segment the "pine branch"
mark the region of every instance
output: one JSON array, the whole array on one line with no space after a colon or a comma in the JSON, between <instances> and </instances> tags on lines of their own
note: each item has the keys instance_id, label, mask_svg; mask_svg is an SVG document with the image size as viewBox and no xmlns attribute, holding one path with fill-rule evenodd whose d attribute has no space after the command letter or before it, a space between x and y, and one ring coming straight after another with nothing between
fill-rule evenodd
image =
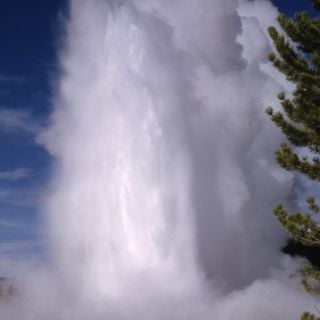
<instances>
[{"instance_id":1,"label":"pine branch","mask_svg":"<svg viewBox=\"0 0 320 320\"><path fill-rule=\"evenodd\" d=\"M291 145L297 148L306 148L316 155L311 161L306 157L299 157L286 142L275 153L276 159L280 166L287 170L299 172L312 180L320 181L320 51L320 18L311 19L307 12L301 12L290 18L279 14L278 21L286 35L282 36L274 27L270 27L268 31L276 49L276 54L271 52L269 59L278 70L286 76L288 80L296 84L292 99L287 99L283 92L278 95L283 110L275 113L271 107L266 110L271 119L282 131L289 141ZM273 211L280 223L295 241L304 245L320 247L320 228L318 224L310 215L299 212L289 214L282 205L278 205ZM320 294L320 270L308 264L302 271L303 277L301 281L306 291L312 294ZM312 196L307 201L310 211L314 214L320 214L320 207ZM320 318L307 312L301 316L301 320L320 320ZM311 0L315 10L320 10L320 0Z\"/></svg>"},{"instance_id":2,"label":"pine branch","mask_svg":"<svg viewBox=\"0 0 320 320\"><path fill-rule=\"evenodd\" d=\"M278 205L274 210L274 213L282 226L290 233L294 240L304 245L309 246L320 246L320 229L316 222L308 215L298 212L292 214L288 214L286 210L284 209L282 205Z\"/></svg>"},{"instance_id":3,"label":"pine branch","mask_svg":"<svg viewBox=\"0 0 320 320\"><path fill-rule=\"evenodd\" d=\"M313 158L311 163L306 156L300 159L298 155L294 152L292 150L288 144L285 143L281 145L280 149L275 152L276 159L280 166L289 171L296 171L307 176L312 180L320 181L320 161L318 157Z\"/></svg>"}]
</instances>

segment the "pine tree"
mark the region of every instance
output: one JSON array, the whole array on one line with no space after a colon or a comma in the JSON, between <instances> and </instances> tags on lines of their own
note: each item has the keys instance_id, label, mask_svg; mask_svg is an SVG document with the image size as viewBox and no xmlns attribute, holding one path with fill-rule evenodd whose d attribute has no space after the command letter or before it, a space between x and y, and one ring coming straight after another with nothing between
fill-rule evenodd
<instances>
[{"instance_id":1,"label":"pine tree","mask_svg":"<svg viewBox=\"0 0 320 320\"><path fill-rule=\"evenodd\" d=\"M300 173L314 181L320 181L320 18L311 18L307 12L299 12L293 18L280 14L277 19L286 36L282 35L275 27L269 27L269 34L272 39L276 49L276 53L271 53L269 59L278 70L285 75L287 79L296 85L293 96L289 98L282 92L278 95L283 111L276 112L270 107L266 110L272 120L282 131L289 141L281 145L275 153L276 159L280 166L287 170ZM304 245L320 247L320 226L315 216L320 213L320 207L314 198L310 197L307 201L310 212L306 213L296 212L289 214L282 205L278 205L274 210L277 219L295 241ZM320 294L320 269L309 264L302 269L302 284L307 291L312 294ZM302 320L320 320L320 317L305 312L301 317ZM315 10L320 10L320 0L311 0ZM305 155L300 156L301 152ZM298 155L297 150L300 150Z\"/></svg>"}]
</instances>

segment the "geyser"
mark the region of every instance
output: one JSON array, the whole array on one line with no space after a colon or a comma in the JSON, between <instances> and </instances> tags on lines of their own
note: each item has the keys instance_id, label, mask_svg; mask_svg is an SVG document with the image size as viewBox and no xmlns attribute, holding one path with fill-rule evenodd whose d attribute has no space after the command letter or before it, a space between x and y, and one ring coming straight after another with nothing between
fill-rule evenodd
<instances>
[{"instance_id":1,"label":"geyser","mask_svg":"<svg viewBox=\"0 0 320 320\"><path fill-rule=\"evenodd\" d=\"M247 319L287 320L297 318L302 311L313 308L314 303L289 276L295 269L294 262L281 256L279 249L285 236L271 214L274 204L288 196L293 177L278 168L273 162L273 151L282 139L264 114L264 109L269 103L275 104L275 94L287 83L267 65L266 57L271 48L265 29L275 22L276 11L268 1L208 0L72 0L66 31L65 47L61 54L61 74L50 126L39 138L56 160L55 172L45 206L47 219L50 256L49 266L22 272L17 277L17 297L1 306L4 319L112 319Z\"/></svg>"}]
</instances>

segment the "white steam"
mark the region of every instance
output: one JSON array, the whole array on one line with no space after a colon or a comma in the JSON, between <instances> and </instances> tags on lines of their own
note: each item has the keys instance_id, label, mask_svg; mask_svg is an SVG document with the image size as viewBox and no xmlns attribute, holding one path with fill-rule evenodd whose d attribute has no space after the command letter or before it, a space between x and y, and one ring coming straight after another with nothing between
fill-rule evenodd
<instances>
[{"instance_id":1,"label":"white steam","mask_svg":"<svg viewBox=\"0 0 320 320\"><path fill-rule=\"evenodd\" d=\"M269 1L225 0L72 0L70 7L66 46L61 56L61 79L51 126L40 138L57 160L56 171L46 205L51 253L50 267L34 270L32 275L22 272L17 279L18 297L1 305L5 320L76 319L110 319L173 320L192 319L287 320L297 318L301 312L313 309L314 301L299 288L298 281L290 278L297 266L278 251L286 237L271 214L276 203L284 200L290 191L292 176L278 168L273 159L273 152L283 138L264 113L265 106L277 104L275 97L284 82L268 65L266 57L272 49L265 28L274 23L277 12Z\"/></svg>"}]
</instances>

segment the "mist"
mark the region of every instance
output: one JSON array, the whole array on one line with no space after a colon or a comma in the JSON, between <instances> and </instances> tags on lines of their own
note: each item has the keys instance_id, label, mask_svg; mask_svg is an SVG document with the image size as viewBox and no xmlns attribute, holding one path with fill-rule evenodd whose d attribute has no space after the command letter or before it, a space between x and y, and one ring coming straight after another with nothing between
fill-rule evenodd
<instances>
[{"instance_id":1,"label":"mist","mask_svg":"<svg viewBox=\"0 0 320 320\"><path fill-rule=\"evenodd\" d=\"M60 54L60 73L49 127L37 137L55 160L54 173L45 193L43 208L48 248L48 262L40 266L15 265L14 286L17 292L16 296L0 304L2 320L70 319L116 320L137 319L196 319L283 320L298 318L303 311L314 311L316 302L302 290L297 271L302 263L283 255L280 249L287 239L271 212L275 204L286 201L292 190L294 176L278 167L273 158L274 151L284 139L265 114L264 109L270 105L277 107L276 95L280 91L291 91L291 86L268 64L267 55L273 48L265 31L269 25L276 25L277 11L268 0L169 0L71 0L65 28L66 34Z\"/></svg>"}]
</instances>

